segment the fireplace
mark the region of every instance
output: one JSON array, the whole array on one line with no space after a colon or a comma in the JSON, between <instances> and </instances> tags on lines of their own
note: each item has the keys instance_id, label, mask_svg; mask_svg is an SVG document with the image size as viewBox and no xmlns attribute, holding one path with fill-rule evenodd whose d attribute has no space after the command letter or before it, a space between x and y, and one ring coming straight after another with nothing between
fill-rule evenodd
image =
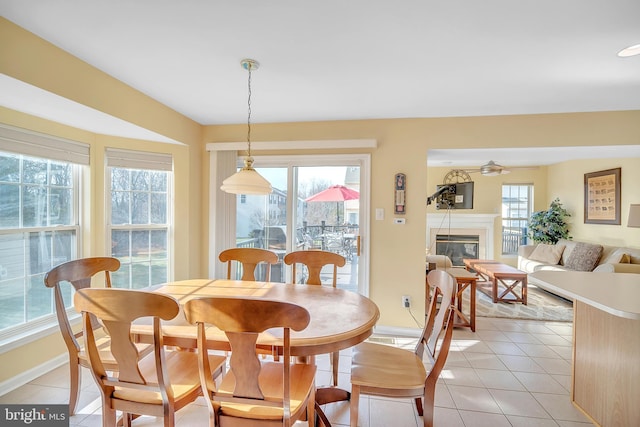
<instances>
[{"instance_id":1,"label":"fireplace","mask_svg":"<svg viewBox=\"0 0 640 427\"><path fill-rule=\"evenodd\" d=\"M438 255L445 255L449 257L454 266L464 266L463 259L468 258L479 259L479 235L470 235L458 234L454 235L444 234L436 234L436 249L435 253Z\"/></svg>"},{"instance_id":2,"label":"fireplace","mask_svg":"<svg viewBox=\"0 0 640 427\"><path fill-rule=\"evenodd\" d=\"M426 236L428 252L432 254L441 254L437 252L438 240L438 236L445 236L450 239L449 248L452 242L457 242L459 248L466 249L468 253L477 247L475 258L482 259L494 259L494 253L493 248L495 221L498 216L497 214L459 214L447 212L449 213L431 213L427 214L427 231ZM472 236L473 242L470 242L468 236ZM441 246L447 243L440 241ZM474 256L465 256L467 258L474 258ZM457 263L452 260L454 264L460 265L460 262Z\"/></svg>"}]
</instances>

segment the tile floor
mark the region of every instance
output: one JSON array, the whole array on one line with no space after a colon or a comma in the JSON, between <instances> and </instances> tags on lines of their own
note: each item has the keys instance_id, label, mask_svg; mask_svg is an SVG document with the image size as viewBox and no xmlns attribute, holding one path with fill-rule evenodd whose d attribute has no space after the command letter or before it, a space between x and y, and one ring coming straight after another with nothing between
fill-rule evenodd
<instances>
[{"instance_id":1,"label":"tile floor","mask_svg":"<svg viewBox=\"0 0 640 427\"><path fill-rule=\"evenodd\" d=\"M436 391L435 425L445 427L499 427L503 426L524 427L580 427L592 426L589 421L570 401L572 323L565 323L487 318L478 318L477 331L473 333L467 329L455 329L450 353ZM422 426L412 401L361 396L359 425L363 427L389 427ZM63 366L15 390L0 397L0 403L66 403L68 398L67 366ZM71 418L71 426L88 427L100 426L100 396L88 372L84 369L83 384L79 413ZM176 413L176 425L181 426L207 426L207 409L202 399ZM348 402L325 405L325 411L334 426L346 426L349 422ZM339 386L349 388L349 351L341 352ZM318 385L328 384L330 377L328 357L322 356L318 358ZM373 337L382 341L409 348L413 347L415 339L396 337ZM160 426L163 422L151 417L141 417L133 424L139 426Z\"/></svg>"}]
</instances>

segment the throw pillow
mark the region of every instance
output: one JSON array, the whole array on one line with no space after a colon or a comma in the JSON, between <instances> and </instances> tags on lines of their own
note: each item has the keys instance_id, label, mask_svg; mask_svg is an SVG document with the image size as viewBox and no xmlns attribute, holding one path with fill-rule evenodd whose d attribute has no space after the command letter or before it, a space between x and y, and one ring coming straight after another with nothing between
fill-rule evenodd
<instances>
[{"instance_id":1,"label":"throw pillow","mask_svg":"<svg viewBox=\"0 0 640 427\"><path fill-rule=\"evenodd\" d=\"M542 244L542 243L537 245L529 257L532 260L543 262L547 264L558 264L559 261L565 248L565 245L558 245Z\"/></svg>"},{"instance_id":2,"label":"throw pillow","mask_svg":"<svg viewBox=\"0 0 640 427\"><path fill-rule=\"evenodd\" d=\"M603 249L602 245L590 244L581 242L577 242L575 247L569 256L565 265L568 269L579 271L592 271L597 265L599 259L600 259Z\"/></svg>"},{"instance_id":3,"label":"throw pillow","mask_svg":"<svg viewBox=\"0 0 640 427\"><path fill-rule=\"evenodd\" d=\"M630 263L630 256L622 251L622 250L619 249L615 251L603 262L603 264L608 263L612 264L621 263Z\"/></svg>"}]
</instances>

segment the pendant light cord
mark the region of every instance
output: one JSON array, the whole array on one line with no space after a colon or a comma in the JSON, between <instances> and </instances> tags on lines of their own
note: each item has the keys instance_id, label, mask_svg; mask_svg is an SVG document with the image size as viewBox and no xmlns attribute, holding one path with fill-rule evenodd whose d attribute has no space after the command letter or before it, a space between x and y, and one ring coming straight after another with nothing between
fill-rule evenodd
<instances>
[{"instance_id":1,"label":"pendant light cord","mask_svg":"<svg viewBox=\"0 0 640 427\"><path fill-rule=\"evenodd\" d=\"M247 157L251 157L251 93L251 74L252 66L250 63L247 68L248 72L248 100L247 105L248 109L247 130L247 140L248 146Z\"/></svg>"}]
</instances>

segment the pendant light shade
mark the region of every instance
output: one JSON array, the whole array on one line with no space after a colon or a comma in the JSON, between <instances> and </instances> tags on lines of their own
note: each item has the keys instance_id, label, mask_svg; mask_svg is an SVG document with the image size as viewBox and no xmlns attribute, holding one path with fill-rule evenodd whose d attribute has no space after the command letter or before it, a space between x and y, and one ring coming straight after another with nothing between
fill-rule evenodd
<instances>
[{"instance_id":1,"label":"pendant light shade","mask_svg":"<svg viewBox=\"0 0 640 427\"><path fill-rule=\"evenodd\" d=\"M272 193L272 185L252 167L253 159L249 157L245 157L245 165L243 168L233 175L224 180L222 186L220 187L222 191L233 194L264 195Z\"/></svg>"},{"instance_id":2,"label":"pendant light shade","mask_svg":"<svg viewBox=\"0 0 640 427\"><path fill-rule=\"evenodd\" d=\"M253 159L251 156L251 94L251 72L259 67L259 63L251 59L245 59L241 61L241 66L248 71L248 104L247 135L247 155L244 161L244 167L231 176L224 180L220 189L225 192L233 194L262 195L270 194L272 191L272 185L253 168Z\"/></svg>"}]
</instances>

